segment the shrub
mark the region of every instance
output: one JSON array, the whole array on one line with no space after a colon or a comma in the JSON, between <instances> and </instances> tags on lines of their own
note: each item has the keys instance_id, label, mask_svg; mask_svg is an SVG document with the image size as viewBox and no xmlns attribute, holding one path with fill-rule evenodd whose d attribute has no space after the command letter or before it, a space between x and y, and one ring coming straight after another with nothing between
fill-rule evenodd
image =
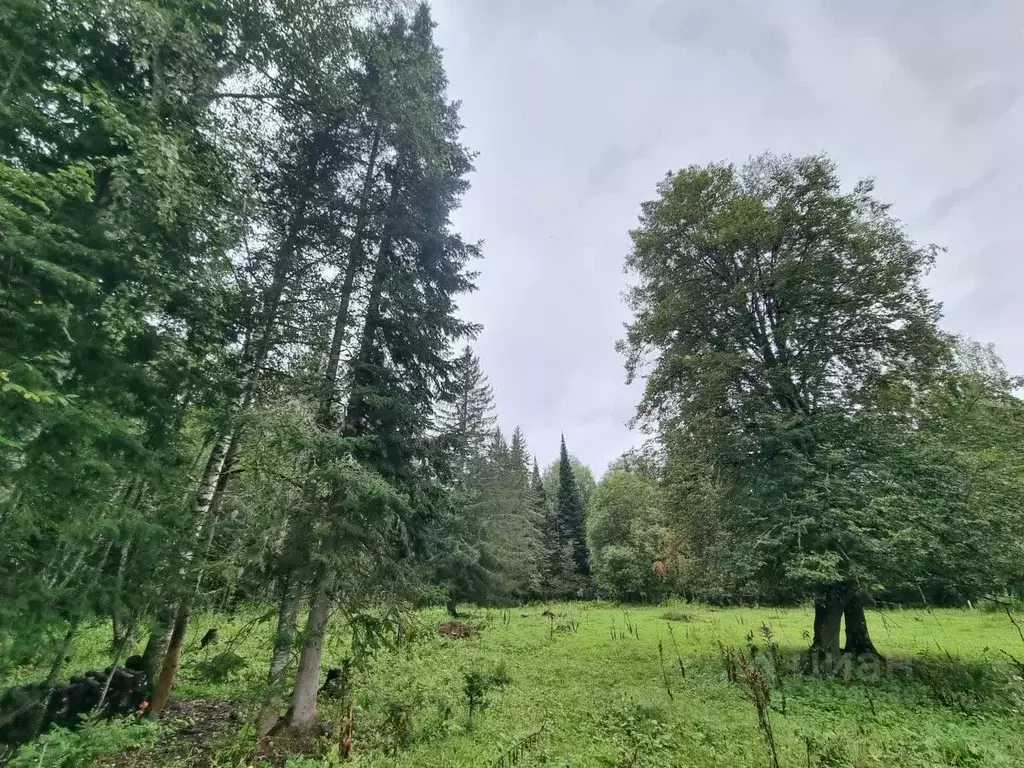
<instances>
[{"instance_id":1,"label":"shrub","mask_svg":"<svg viewBox=\"0 0 1024 768\"><path fill-rule=\"evenodd\" d=\"M98 757L117 755L127 750L139 748L153 744L158 736L158 729L155 725L129 717L109 720L87 720L79 729L54 728L20 749L8 764L9 768L89 768Z\"/></svg>"},{"instance_id":2,"label":"shrub","mask_svg":"<svg viewBox=\"0 0 1024 768\"><path fill-rule=\"evenodd\" d=\"M981 661L969 661L950 655L939 655L927 652L914 662L912 669L912 677L926 686L933 698L945 706L959 710L966 714L975 712L987 704L999 702L1007 686L1006 676L1000 673L993 663Z\"/></svg>"}]
</instances>

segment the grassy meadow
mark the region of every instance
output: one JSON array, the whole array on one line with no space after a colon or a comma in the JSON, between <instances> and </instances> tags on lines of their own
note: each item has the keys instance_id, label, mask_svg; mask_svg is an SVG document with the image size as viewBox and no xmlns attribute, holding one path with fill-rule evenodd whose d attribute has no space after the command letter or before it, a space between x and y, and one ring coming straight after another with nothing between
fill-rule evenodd
<instances>
[{"instance_id":1,"label":"grassy meadow","mask_svg":"<svg viewBox=\"0 0 1024 768\"><path fill-rule=\"evenodd\" d=\"M448 619L441 611L421 611L405 627L400 648L380 649L354 674L353 755L347 765L381 767L522 766L771 766L770 750L739 655L756 657L771 692L767 717L780 766L1024 766L1024 685L1011 657L1024 658L1024 642L1005 614L975 610L897 610L869 613L874 641L887 660L884 665L847 667L834 676L802 674L799 661L808 645L811 609L721 608L684 604L644 607L577 603L502 610L472 609L463 620L475 630L471 638L442 637L437 628ZM275 752L258 751L254 732L248 723L266 670L271 624L253 612L232 618L200 617L194 625L175 698L179 702L158 734L156 745L107 761L110 765L199 766L256 766ZM72 668L102 667L109 631L98 626L79 646ZM333 765L338 755L337 735L315 745L317 759L290 758L293 768ZM246 661L225 680L210 681L211 660L228 648ZM324 666L336 666L350 653L347 630L341 625L333 631ZM215 624L222 640L214 649L198 650L198 637ZM347 712L342 703L324 700L323 716L337 725ZM528 740L517 762L498 760L523 739ZM475 700L471 717L469 688Z\"/></svg>"}]
</instances>

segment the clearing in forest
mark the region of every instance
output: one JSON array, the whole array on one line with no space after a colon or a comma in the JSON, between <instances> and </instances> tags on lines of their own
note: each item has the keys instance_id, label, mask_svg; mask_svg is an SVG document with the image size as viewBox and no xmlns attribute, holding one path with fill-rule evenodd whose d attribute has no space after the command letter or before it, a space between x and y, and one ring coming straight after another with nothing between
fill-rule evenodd
<instances>
[{"instance_id":1,"label":"clearing in forest","mask_svg":"<svg viewBox=\"0 0 1024 768\"><path fill-rule=\"evenodd\" d=\"M353 672L349 689L354 706L352 766L487 766L492 765L757 767L771 765L768 731L780 766L1024 766L1024 684L1010 657L1024 658L1024 643L1005 615L981 610L895 610L871 613L873 633L885 663L849 665L830 677L805 673L811 609L717 608L687 604L633 607L590 602L508 609L473 609L459 619L474 629L470 637L446 636L437 631L448 619L441 611L419 611L402 629L400 647L378 648ZM243 724L265 673L270 625L251 622L257 614L199 619L196 633L218 624L221 646L188 651L175 697L181 721L171 717L156 746L117 759L116 765L189 765L201 759L216 765L259 765L274 749L257 751L253 730ZM333 626L324 667L338 666L352 654L346 626ZM313 762L289 761L292 766L330 766L337 747L329 736L312 746ZM73 665L85 668L102 660L104 636L97 629L94 643L83 643ZM213 662L227 645L246 663L217 683ZM751 682L760 668L769 698L761 726ZM349 709L341 700L323 698L322 715L339 726Z\"/></svg>"}]
</instances>

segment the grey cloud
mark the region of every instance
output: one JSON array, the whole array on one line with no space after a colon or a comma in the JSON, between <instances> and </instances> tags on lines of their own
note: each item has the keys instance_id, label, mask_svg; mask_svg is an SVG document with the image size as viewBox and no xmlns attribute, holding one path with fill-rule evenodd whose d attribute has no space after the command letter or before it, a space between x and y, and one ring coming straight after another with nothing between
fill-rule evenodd
<instances>
[{"instance_id":1,"label":"grey cloud","mask_svg":"<svg viewBox=\"0 0 1024 768\"><path fill-rule=\"evenodd\" d=\"M590 168L588 175L588 187L593 191L599 192L609 189L615 182L621 172L646 157L650 146L649 141L634 145L614 144L607 147L599 153Z\"/></svg>"},{"instance_id":2,"label":"grey cloud","mask_svg":"<svg viewBox=\"0 0 1024 768\"><path fill-rule=\"evenodd\" d=\"M952 318L960 318L977 328L976 335L985 341L994 342L997 350L1004 358L1013 373L1024 371L1024 360L1019 353L1020 322L1008 321L1019 303L1020 267L1023 243L1019 241L1001 240L986 244L971 260L970 268L963 270L972 286L962 298L950 306L948 314Z\"/></svg>"},{"instance_id":3,"label":"grey cloud","mask_svg":"<svg viewBox=\"0 0 1024 768\"><path fill-rule=\"evenodd\" d=\"M1020 95L1020 88L1015 84L992 79L984 83L970 87L954 106L951 112L952 122L961 128L981 122L997 120L1012 108Z\"/></svg>"},{"instance_id":4,"label":"grey cloud","mask_svg":"<svg viewBox=\"0 0 1024 768\"><path fill-rule=\"evenodd\" d=\"M796 153L828 151L846 180L874 176L880 193L908 223L915 240L947 246L928 282L947 309L946 327L996 344L1012 370L1024 370L1024 350L1013 291L1024 282L1023 238L1015 225L1024 202L1023 100L1024 78L1024 3L1001 0L932 0L926 2L803 0L434 0L438 35L445 52L451 95L462 100L466 144L480 152L471 190L455 221L466 237L486 239L479 292L464 301L464 314L486 326L476 347L494 386L502 426L521 425L543 464L553 459L563 430L572 450L597 471L641 438L628 427L640 387L627 388L622 360L613 347L628 316L620 295L626 280L621 268L641 201L653 197L655 185L668 169L723 159L742 161L765 150Z\"/></svg>"},{"instance_id":5,"label":"grey cloud","mask_svg":"<svg viewBox=\"0 0 1024 768\"><path fill-rule=\"evenodd\" d=\"M683 2L665 0L657 6L651 17L651 30L656 37L671 43L749 57L752 63L779 78L790 73L790 46L787 34L775 21L770 7L763 3L740 0L722 0L714 5L703 2Z\"/></svg>"},{"instance_id":6,"label":"grey cloud","mask_svg":"<svg viewBox=\"0 0 1024 768\"><path fill-rule=\"evenodd\" d=\"M955 207L970 201L1000 176L1002 170L998 165L987 170L967 185L957 188L936 197L927 210L926 215L930 220L936 220L948 215Z\"/></svg>"}]
</instances>

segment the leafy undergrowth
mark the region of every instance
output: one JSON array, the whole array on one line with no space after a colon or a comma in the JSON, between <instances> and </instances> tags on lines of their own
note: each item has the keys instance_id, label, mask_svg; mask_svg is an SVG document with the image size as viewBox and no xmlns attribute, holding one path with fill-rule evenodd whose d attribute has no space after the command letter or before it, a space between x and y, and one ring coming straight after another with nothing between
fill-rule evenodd
<instances>
[{"instance_id":1,"label":"leafy undergrowth","mask_svg":"<svg viewBox=\"0 0 1024 768\"><path fill-rule=\"evenodd\" d=\"M107 766L359 766L366 768L489 766L519 745L519 766L692 766L769 766L769 745L754 704L748 670L760 666L769 693L765 715L781 766L979 766L1024 766L1024 684L1008 655L1024 656L1020 638L1005 616L977 611L889 611L870 615L875 643L888 659L882 664L847 665L828 676L806 674L809 610L762 608L717 609L695 605L627 608L591 603L532 607L507 611L475 609L465 621L474 628L472 637L446 637L437 632L445 617L438 611L424 611L401 632L401 647L379 651L353 673L354 732L352 760L341 763L340 730L348 708L342 701L325 700L320 710L330 726L314 741L258 743L251 725L267 663L270 623L253 622L257 613L231 618L205 617L196 623L197 637L215 623L237 657L222 669L211 661L225 649L189 650L173 708L152 743L100 762ZM345 627L335 628L324 665L335 666L350 654ZM96 628L96 638L73 663L85 667L102 665L103 628Z\"/></svg>"}]
</instances>

